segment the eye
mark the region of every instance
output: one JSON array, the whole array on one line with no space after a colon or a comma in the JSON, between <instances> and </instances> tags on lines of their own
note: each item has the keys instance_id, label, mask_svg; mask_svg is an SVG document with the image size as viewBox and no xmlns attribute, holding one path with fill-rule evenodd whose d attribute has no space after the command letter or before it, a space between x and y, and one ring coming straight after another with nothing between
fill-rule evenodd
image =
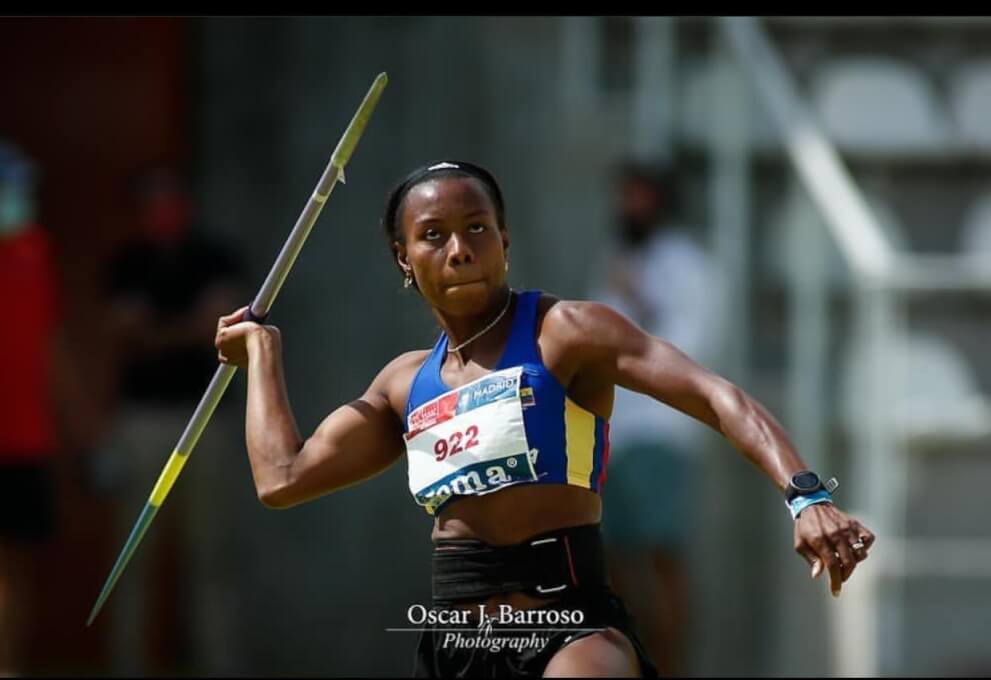
<instances>
[{"instance_id":1,"label":"eye","mask_svg":"<svg viewBox=\"0 0 991 680\"><path fill-rule=\"evenodd\" d=\"M436 240L440 238L440 233L437 229L427 228L423 233L423 237L427 240L431 241Z\"/></svg>"},{"instance_id":2,"label":"eye","mask_svg":"<svg viewBox=\"0 0 991 680\"><path fill-rule=\"evenodd\" d=\"M486 225L479 223L474 223L468 227L469 232L474 233L481 233L487 229Z\"/></svg>"}]
</instances>

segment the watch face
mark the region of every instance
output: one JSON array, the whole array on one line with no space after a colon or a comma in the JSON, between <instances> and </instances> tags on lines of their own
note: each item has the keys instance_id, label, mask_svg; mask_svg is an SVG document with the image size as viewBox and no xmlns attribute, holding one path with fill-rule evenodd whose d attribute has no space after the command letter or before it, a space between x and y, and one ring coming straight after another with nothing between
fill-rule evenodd
<instances>
[{"instance_id":1,"label":"watch face","mask_svg":"<svg viewBox=\"0 0 991 680\"><path fill-rule=\"evenodd\" d=\"M816 473L809 471L797 473L792 479L792 485L801 490L814 490L820 485L820 479Z\"/></svg>"}]
</instances>

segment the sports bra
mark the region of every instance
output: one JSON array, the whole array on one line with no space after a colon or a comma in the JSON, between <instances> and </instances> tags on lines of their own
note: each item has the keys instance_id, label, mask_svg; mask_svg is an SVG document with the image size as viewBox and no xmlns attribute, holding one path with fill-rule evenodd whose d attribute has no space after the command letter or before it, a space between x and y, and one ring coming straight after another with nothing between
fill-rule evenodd
<instances>
[{"instance_id":1,"label":"sports bra","mask_svg":"<svg viewBox=\"0 0 991 680\"><path fill-rule=\"evenodd\" d=\"M407 401L404 424L409 488L416 502L431 516L456 497L488 494L516 484L567 484L601 492L609 453L608 421L575 404L555 377L543 365L536 346L537 309L541 290L518 292L510 333L505 349L493 372L453 390L441 378L441 366L447 353L448 337L443 332L413 378Z\"/></svg>"}]
</instances>

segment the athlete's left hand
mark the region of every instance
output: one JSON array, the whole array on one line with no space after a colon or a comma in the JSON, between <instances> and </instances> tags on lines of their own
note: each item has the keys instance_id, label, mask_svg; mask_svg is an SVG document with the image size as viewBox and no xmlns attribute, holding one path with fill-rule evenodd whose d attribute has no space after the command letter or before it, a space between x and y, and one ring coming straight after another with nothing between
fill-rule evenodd
<instances>
[{"instance_id":1,"label":"athlete's left hand","mask_svg":"<svg viewBox=\"0 0 991 680\"><path fill-rule=\"evenodd\" d=\"M858 521L838 509L831 503L821 503L805 507L795 522L794 535L794 548L810 565L812 578L817 578L824 570L829 572L831 593L838 598L843 583L849 578L857 565L868 557L868 551L875 541L875 535Z\"/></svg>"}]
</instances>

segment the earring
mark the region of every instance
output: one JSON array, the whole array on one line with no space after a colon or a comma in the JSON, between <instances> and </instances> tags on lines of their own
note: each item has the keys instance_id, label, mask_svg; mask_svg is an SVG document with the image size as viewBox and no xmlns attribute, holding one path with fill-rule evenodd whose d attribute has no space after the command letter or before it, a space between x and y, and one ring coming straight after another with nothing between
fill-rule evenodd
<instances>
[{"instance_id":1,"label":"earring","mask_svg":"<svg viewBox=\"0 0 991 680\"><path fill-rule=\"evenodd\" d=\"M406 270L403 286L407 288L411 287L413 282L413 278L410 270Z\"/></svg>"},{"instance_id":2,"label":"earring","mask_svg":"<svg viewBox=\"0 0 991 680\"><path fill-rule=\"evenodd\" d=\"M509 263L510 262L506 261L505 266L505 271L508 272L509 270Z\"/></svg>"}]
</instances>

